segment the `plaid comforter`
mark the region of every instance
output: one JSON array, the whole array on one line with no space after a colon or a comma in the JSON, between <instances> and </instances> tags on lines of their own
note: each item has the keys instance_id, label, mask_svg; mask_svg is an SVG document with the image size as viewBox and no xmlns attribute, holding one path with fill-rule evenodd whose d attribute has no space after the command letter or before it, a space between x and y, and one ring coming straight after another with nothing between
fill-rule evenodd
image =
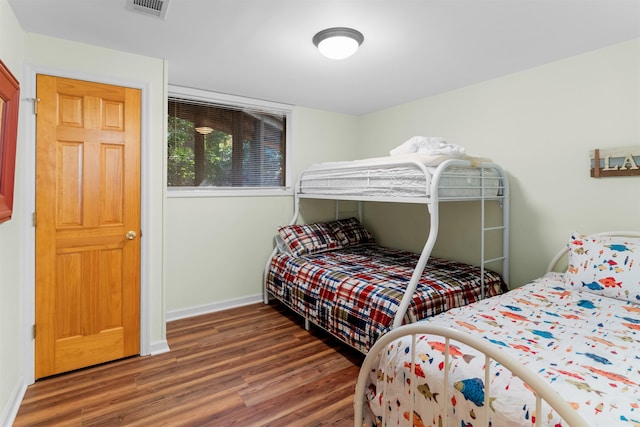
<instances>
[{"instance_id":1,"label":"plaid comforter","mask_svg":"<svg viewBox=\"0 0 640 427\"><path fill-rule=\"evenodd\" d=\"M296 312L358 350L365 352L373 345L379 336L391 328L394 316L419 258L419 254L371 245L365 245L297 257L281 253L272 258L267 276L267 290ZM481 299L480 278L480 268L457 262L431 257L426 267L404 320L406 324ZM507 288L499 274L485 269L485 296L490 297L504 292Z\"/></svg>"}]
</instances>

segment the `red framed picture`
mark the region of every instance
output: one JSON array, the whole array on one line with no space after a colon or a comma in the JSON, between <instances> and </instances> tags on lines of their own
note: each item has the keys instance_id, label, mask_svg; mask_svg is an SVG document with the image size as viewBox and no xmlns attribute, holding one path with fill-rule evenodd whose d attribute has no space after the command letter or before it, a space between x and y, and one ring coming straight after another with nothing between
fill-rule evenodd
<instances>
[{"instance_id":1,"label":"red framed picture","mask_svg":"<svg viewBox=\"0 0 640 427\"><path fill-rule=\"evenodd\" d=\"M11 73L4 63L0 60L0 223L7 221L11 218L13 207L15 167L19 102L19 82Z\"/></svg>"}]
</instances>

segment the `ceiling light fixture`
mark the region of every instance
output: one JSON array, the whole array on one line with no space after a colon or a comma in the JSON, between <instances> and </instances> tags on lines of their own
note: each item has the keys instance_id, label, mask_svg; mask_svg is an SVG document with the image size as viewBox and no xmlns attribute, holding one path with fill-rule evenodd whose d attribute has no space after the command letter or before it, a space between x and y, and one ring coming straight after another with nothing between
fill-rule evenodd
<instances>
[{"instance_id":1,"label":"ceiling light fixture","mask_svg":"<svg viewBox=\"0 0 640 427\"><path fill-rule=\"evenodd\" d=\"M331 59L344 59L354 54L357 50L364 40L363 34L354 29L343 27L335 27L323 30L317 33L312 39L313 43L323 55Z\"/></svg>"},{"instance_id":2,"label":"ceiling light fixture","mask_svg":"<svg viewBox=\"0 0 640 427\"><path fill-rule=\"evenodd\" d=\"M214 129L208 126L202 126L200 127L196 127L195 130L199 133L206 136L207 135L211 133Z\"/></svg>"}]
</instances>

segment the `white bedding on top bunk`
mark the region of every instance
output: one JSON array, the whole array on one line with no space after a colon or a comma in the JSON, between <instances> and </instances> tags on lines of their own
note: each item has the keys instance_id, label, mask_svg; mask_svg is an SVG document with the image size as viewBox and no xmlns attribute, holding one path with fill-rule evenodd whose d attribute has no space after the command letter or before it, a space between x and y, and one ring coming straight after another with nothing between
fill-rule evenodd
<instances>
[{"instance_id":1,"label":"white bedding on top bunk","mask_svg":"<svg viewBox=\"0 0 640 427\"><path fill-rule=\"evenodd\" d=\"M484 169L477 167L484 162L492 162L489 159L463 155L459 156L443 155L433 156L415 153L350 161L327 162L315 164L304 171L300 184L300 194L348 195L392 197L428 197L431 191L430 186L432 177L439 165L446 160L455 159L470 161L472 167L451 167L444 172L440 181L439 197L481 197L482 176L484 173L485 187L485 197L498 195L501 185L498 173L493 169Z\"/></svg>"}]
</instances>

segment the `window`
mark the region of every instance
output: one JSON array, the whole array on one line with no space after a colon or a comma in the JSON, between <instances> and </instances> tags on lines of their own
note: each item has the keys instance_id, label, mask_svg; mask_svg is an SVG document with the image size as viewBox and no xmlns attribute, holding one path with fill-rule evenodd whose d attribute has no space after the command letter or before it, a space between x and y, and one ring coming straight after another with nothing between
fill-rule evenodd
<instances>
[{"instance_id":1,"label":"window","mask_svg":"<svg viewBox=\"0 0 640 427\"><path fill-rule=\"evenodd\" d=\"M290 187L288 169L289 131L292 112L288 106L199 91L177 89L170 92L168 101L167 184L170 191L183 190L184 195L201 195L203 190L207 193L229 195L235 190L240 194L247 194L247 189L263 194L274 191L278 194Z\"/></svg>"}]
</instances>

